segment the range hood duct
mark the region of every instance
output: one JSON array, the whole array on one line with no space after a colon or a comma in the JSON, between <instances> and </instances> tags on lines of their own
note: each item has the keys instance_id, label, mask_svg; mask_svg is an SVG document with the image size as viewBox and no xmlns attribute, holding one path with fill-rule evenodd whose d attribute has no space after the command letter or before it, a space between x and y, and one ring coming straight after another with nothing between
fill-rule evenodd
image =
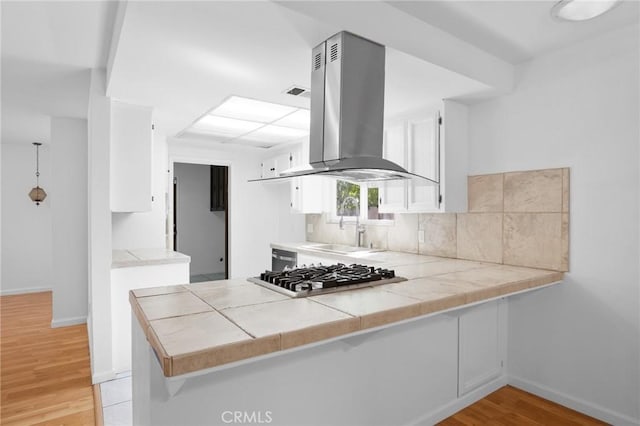
<instances>
[{"instance_id":1,"label":"range hood duct","mask_svg":"<svg viewBox=\"0 0 640 426\"><path fill-rule=\"evenodd\" d=\"M344 31L336 34L314 48L312 54L309 168L296 170L292 169L282 172L279 177L256 180L264 181L311 175L330 176L345 180L358 182L409 179L439 183L434 180L409 172L399 165L383 158L384 89L385 85L385 46L381 45L348 32Z\"/></svg>"}]
</instances>

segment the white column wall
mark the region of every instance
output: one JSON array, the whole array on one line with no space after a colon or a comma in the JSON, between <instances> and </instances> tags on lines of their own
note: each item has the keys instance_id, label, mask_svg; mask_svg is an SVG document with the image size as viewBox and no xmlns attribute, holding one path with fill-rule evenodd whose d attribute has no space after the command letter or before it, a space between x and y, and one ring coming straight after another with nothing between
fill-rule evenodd
<instances>
[{"instance_id":1,"label":"white column wall","mask_svg":"<svg viewBox=\"0 0 640 426\"><path fill-rule=\"evenodd\" d=\"M105 70L92 70L88 117L88 160L89 164L88 177L88 192L89 214L88 226L89 250L89 301L88 329L91 358L92 377L94 383L112 378L111 337L111 295L110 280L112 253L111 244L110 179L110 100L105 95Z\"/></svg>"},{"instance_id":2,"label":"white column wall","mask_svg":"<svg viewBox=\"0 0 640 426\"><path fill-rule=\"evenodd\" d=\"M51 121L52 169L51 190L49 194L52 214L53 312L52 327L63 326L86 322L88 307L88 223L87 120L55 117Z\"/></svg>"}]
</instances>

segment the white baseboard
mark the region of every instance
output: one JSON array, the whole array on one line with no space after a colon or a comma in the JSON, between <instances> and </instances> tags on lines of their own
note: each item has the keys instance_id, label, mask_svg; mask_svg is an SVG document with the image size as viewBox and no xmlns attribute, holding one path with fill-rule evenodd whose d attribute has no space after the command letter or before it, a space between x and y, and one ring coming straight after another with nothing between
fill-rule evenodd
<instances>
[{"instance_id":1,"label":"white baseboard","mask_svg":"<svg viewBox=\"0 0 640 426\"><path fill-rule=\"evenodd\" d=\"M507 377L503 375L484 385L468 393L446 405L441 407L418 418L409 423L407 426L429 425L433 425L449 417L457 412L478 401L493 392L499 389L507 384Z\"/></svg>"},{"instance_id":2,"label":"white baseboard","mask_svg":"<svg viewBox=\"0 0 640 426\"><path fill-rule=\"evenodd\" d=\"M52 291L52 288L38 287L36 288L11 289L0 289L0 296L10 295L25 294L31 293L48 292Z\"/></svg>"},{"instance_id":3,"label":"white baseboard","mask_svg":"<svg viewBox=\"0 0 640 426\"><path fill-rule=\"evenodd\" d=\"M62 319L54 320L51 321L51 328L56 328L75 325L81 324L85 324L87 321L87 317L85 316L81 316L83 317L74 317Z\"/></svg>"},{"instance_id":4,"label":"white baseboard","mask_svg":"<svg viewBox=\"0 0 640 426\"><path fill-rule=\"evenodd\" d=\"M628 416L612 411L606 408L571 396L525 379L509 376L508 379L508 384L559 404L600 420L618 426L636 426L640 425L640 419L634 419Z\"/></svg>"},{"instance_id":5,"label":"white baseboard","mask_svg":"<svg viewBox=\"0 0 640 426\"><path fill-rule=\"evenodd\" d=\"M116 374L112 371L105 371L103 372L97 372L92 374L92 384L97 384L115 379L117 378Z\"/></svg>"}]
</instances>

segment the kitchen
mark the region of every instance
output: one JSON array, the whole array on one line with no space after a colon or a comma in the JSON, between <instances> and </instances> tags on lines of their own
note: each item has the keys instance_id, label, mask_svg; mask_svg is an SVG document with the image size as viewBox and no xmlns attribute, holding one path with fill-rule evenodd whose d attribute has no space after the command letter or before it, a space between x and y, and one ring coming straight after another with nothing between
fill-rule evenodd
<instances>
[{"instance_id":1,"label":"kitchen","mask_svg":"<svg viewBox=\"0 0 640 426\"><path fill-rule=\"evenodd\" d=\"M508 297L506 365L503 376L508 383L611 424L638 424L638 8L635 2L623 2L606 14L587 22L556 22L549 16L555 2L245 3L201 2L185 7L178 3L95 3L94 5L3 2L2 295L53 290L52 327L88 323L93 384L113 380L112 306L113 275L161 266L148 264L112 269L112 250L172 248L173 199L170 184L175 162L229 166L229 275L233 280L257 276L271 265L271 245L306 241L308 244L354 245L357 227L349 214L361 215L364 231L362 246L427 256L439 234L443 241L456 240L456 247L439 246L439 256L477 260L478 247L460 253L461 242L432 224L440 219L465 220L471 210L467 177L570 168L569 268L561 283L516 297ZM232 95L305 110L311 99L283 93L294 85L311 89L309 61L312 48L343 29L386 46L385 120L391 109L406 129L411 118L402 114L431 106L442 98L454 98L443 108L443 127L455 122L446 118L466 109L466 144L452 148L460 124L442 132L444 213L410 210L408 189L396 200L404 206L386 209L394 214L393 224L379 224L364 219L365 210L347 203L340 212L335 205L335 186L300 202L300 210L309 213L291 213L294 190L290 183L247 182L260 177L261 165L297 152L296 157L309 158L310 145L265 148L184 136L185 130ZM153 145L145 154L149 162L137 162L138 167L126 169L126 157L138 154L110 140L109 110L119 101L124 111L130 106L152 107ZM189 282L182 263L165 264L138 288ZM40 183L49 196L38 208L25 196L34 183L34 151L31 142L42 139ZM152 197L144 197L143 208L114 208L114 187L130 195L138 186ZM483 261L502 264L502 237ZM488 211L504 220L508 210ZM395 135L407 145L407 129ZM561 208L545 214L569 215ZM380 333L399 330L391 325ZM567 271L563 266L541 268Z\"/></svg>"}]
</instances>

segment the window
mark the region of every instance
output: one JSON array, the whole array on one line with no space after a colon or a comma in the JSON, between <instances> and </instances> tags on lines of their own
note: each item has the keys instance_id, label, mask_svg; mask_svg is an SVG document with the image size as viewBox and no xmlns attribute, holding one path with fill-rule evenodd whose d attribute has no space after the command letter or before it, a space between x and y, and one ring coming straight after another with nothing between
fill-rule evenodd
<instances>
[{"instance_id":1,"label":"window","mask_svg":"<svg viewBox=\"0 0 640 426\"><path fill-rule=\"evenodd\" d=\"M358 217L362 220L393 220L395 216L391 213L378 213L378 201L379 203L378 188L369 184L356 184L349 182L337 180L335 188L336 192L334 210L334 218L342 217L346 218L351 217ZM360 209L364 204L367 209Z\"/></svg>"}]
</instances>

